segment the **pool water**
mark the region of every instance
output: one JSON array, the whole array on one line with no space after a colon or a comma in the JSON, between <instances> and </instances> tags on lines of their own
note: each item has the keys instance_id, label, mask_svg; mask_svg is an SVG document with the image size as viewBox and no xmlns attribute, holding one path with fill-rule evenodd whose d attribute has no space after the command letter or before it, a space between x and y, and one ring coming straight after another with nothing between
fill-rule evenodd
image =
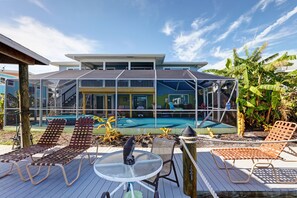
<instances>
[{"instance_id":1,"label":"pool water","mask_svg":"<svg viewBox=\"0 0 297 198\"><path fill-rule=\"evenodd\" d=\"M158 128L162 127L171 128L185 128L186 126L190 126L194 128L195 128L195 119L193 118L157 118L157 122L155 126L155 118L118 118L118 128ZM234 127L223 123L219 123L211 121L205 121L200 128L208 128L206 127L215 128L232 128ZM47 120L51 120L55 118L63 118L67 120L67 125L73 125L75 124L76 116L74 115L57 115L59 116L55 116L47 117ZM81 115L79 117L91 117L94 115ZM95 122L95 127L98 127L97 126L102 123ZM203 120L198 120L198 126L202 121Z\"/></svg>"},{"instance_id":2,"label":"pool water","mask_svg":"<svg viewBox=\"0 0 297 198\"><path fill-rule=\"evenodd\" d=\"M157 122L155 127L155 119L153 118L122 118L118 119L118 128L158 128L162 127L171 128L185 128L186 126L190 126L194 128L195 128L195 119L191 118L157 118ZM201 128L207 128L205 127L216 128L232 128L232 126L226 124L209 121L205 121L202 125ZM201 120L197 122L199 124L203 121Z\"/></svg>"}]
</instances>

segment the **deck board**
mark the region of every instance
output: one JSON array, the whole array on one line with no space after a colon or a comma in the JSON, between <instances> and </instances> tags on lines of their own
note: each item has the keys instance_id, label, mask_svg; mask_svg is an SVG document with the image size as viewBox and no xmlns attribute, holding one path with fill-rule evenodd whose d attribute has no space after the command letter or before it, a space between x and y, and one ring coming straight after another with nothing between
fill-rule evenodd
<instances>
[{"instance_id":1,"label":"deck board","mask_svg":"<svg viewBox=\"0 0 297 198\"><path fill-rule=\"evenodd\" d=\"M53 167L50 175L48 179L37 186L32 185L31 182L22 182L16 172L4 178L0 179L0 197L54 197L100 197L103 192L107 191L111 192L114 188L118 186L118 183L107 181L97 176L93 170L93 166L89 164L87 160L84 160L80 178L71 187L67 187L64 181L61 171L58 167ZM234 184L229 181L225 170L218 170L208 149L198 149L197 156L198 165L213 188L217 192L277 192L281 193L292 192L296 192L297 188L297 184L276 184L270 169L257 169L249 184ZM187 197L183 192L183 180L182 154L179 148L175 152L174 160L180 185L179 189L176 184L161 178L159 185L159 192L162 197L172 197L174 198ZM274 163L276 167L281 167L282 175L285 178L297 177L297 162L278 162ZM250 170L251 162L247 161L243 161L235 164L239 169L239 176L232 171L232 177L236 177L239 179L246 177L246 173ZM73 162L66 166L66 171L70 178L75 178L79 161L77 157ZM134 189L139 190L143 193L143 197L153 197L153 193L138 184L134 184ZM114 147L101 147L99 157L107 153L122 149ZM198 183L197 188L198 192L208 192L207 188L198 175ZM112 197L123 197L124 191L120 190ZM21 162L21 170L25 173L25 167L26 161ZM0 153L6 152L10 149L0 147ZM3 172L3 168L8 166L1 164L1 173ZM136 148L143 150L149 150L144 148ZM173 171L171 177L174 178ZM94 152L94 147L91 151ZM42 177L40 175L37 179Z\"/></svg>"}]
</instances>

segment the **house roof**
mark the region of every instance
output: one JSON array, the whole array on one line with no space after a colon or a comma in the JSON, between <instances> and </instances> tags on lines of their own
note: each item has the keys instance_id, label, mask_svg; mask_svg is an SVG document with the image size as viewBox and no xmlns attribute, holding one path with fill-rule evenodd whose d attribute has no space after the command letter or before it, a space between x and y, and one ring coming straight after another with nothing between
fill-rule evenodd
<instances>
[{"instance_id":1,"label":"house roof","mask_svg":"<svg viewBox=\"0 0 297 198\"><path fill-rule=\"evenodd\" d=\"M126 59L140 59L138 60L145 59L154 59L156 60L156 64L160 64L163 63L165 56L165 54L66 54L66 57L73 59L80 62L86 62L95 61L109 59L125 60Z\"/></svg>"},{"instance_id":2,"label":"house roof","mask_svg":"<svg viewBox=\"0 0 297 198\"><path fill-rule=\"evenodd\" d=\"M198 68L200 68L208 64L208 62L165 62L161 65L164 67L168 66L169 67L178 67L183 66L181 67L188 66L194 66Z\"/></svg>"},{"instance_id":3,"label":"house roof","mask_svg":"<svg viewBox=\"0 0 297 198\"><path fill-rule=\"evenodd\" d=\"M29 80L38 81L43 80L47 80L51 85L50 81L51 82L56 85L61 84L58 82L64 82L74 80L157 80L163 84L167 86L174 87L186 87L193 89L195 86L196 79L198 84L201 87L210 87L213 81L222 80L235 80L235 79L219 76L214 75L206 73L187 70L66 70L62 71L59 71L42 74L30 75Z\"/></svg>"},{"instance_id":4,"label":"house roof","mask_svg":"<svg viewBox=\"0 0 297 198\"><path fill-rule=\"evenodd\" d=\"M76 61L63 61L55 62L57 61L53 62L50 62L50 64L54 66L65 67L75 66L79 66L80 63Z\"/></svg>"},{"instance_id":5,"label":"house roof","mask_svg":"<svg viewBox=\"0 0 297 198\"><path fill-rule=\"evenodd\" d=\"M76 79L80 80L104 79L109 79L113 80L120 79L131 80L135 79L166 80L225 80L234 80L234 79L221 76L214 75L206 73L187 70L66 70L62 71L58 71L47 73L42 74L30 75L30 79L68 79L72 80Z\"/></svg>"},{"instance_id":6,"label":"house roof","mask_svg":"<svg viewBox=\"0 0 297 198\"><path fill-rule=\"evenodd\" d=\"M1 34L0 35L0 55L1 59L0 63L16 64L23 63L30 65L48 65L50 61L25 47L5 36Z\"/></svg>"}]
</instances>

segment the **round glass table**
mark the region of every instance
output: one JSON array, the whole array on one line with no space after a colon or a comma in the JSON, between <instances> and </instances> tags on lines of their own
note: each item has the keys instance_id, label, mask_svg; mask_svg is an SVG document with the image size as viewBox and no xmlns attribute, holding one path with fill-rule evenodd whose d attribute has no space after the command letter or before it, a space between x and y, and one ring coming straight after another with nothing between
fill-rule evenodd
<instances>
[{"instance_id":1,"label":"round glass table","mask_svg":"<svg viewBox=\"0 0 297 198\"><path fill-rule=\"evenodd\" d=\"M94 165L94 170L97 175L107 180L116 182L120 182L119 186L113 190L110 194L111 196L119 189L124 185L124 190L127 184L132 193L132 197L134 197L134 194L132 182L135 182L146 188L154 193L155 190L140 182L143 180L147 179L156 175L161 171L163 164L161 157L153 153L145 151L138 150L134 150L133 153L135 160L135 165L128 165L124 164L123 159L123 150L103 155L101 158L97 159Z\"/></svg>"}]
</instances>

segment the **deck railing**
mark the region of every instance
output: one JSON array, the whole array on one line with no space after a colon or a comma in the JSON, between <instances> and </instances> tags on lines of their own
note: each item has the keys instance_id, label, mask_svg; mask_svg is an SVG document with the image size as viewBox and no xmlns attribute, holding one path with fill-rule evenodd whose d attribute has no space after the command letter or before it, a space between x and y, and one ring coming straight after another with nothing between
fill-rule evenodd
<instances>
[{"instance_id":1,"label":"deck railing","mask_svg":"<svg viewBox=\"0 0 297 198\"><path fill-rule=\"evenodd\" d=\"M196 144L197 142L197 138L195 137L188 137L180 136L180 142L182 143L183 149L185 149L186 152L197 172L200 176L206 186L211 194L214 198L218 198L218 196L206 178L201 170L198 166L196 161L194 159L189 150L187 146L187 144ZM194 189L192 190L196 190L198 189Z\"/></svg>"}]
</instances>

